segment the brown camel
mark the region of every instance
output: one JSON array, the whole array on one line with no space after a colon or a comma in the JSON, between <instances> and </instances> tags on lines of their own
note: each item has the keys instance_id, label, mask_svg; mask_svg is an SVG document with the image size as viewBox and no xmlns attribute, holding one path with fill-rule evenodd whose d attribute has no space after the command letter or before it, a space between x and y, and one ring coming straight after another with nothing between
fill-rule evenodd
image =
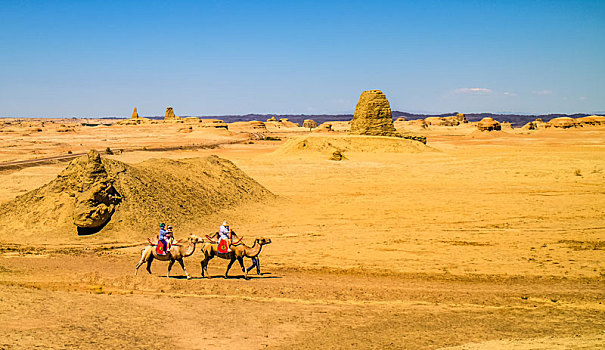
<instances>
[{"instance_id":1,"label":"brown camel","mask_svg":"<svg viewBox=\"0 0 605 350\"><path fill-rule=\"evenodd\" d=\"M136 265L135 275L136 275L141 265L146 262L147 266L146 268L149 274L151 274L151 265L154 259L161 261L169 261L167 277L170 277L170 272L175 261L178 261L189 280L191 278L187 272L183 260L183 258L190 256L195 252L196 244L203 241L194 235L190 235L187 240L187 245L179 244L173 244L168 254L162 255L158 255L156 251L156 245L148 245L143 249L140 261Z\"/></svg>"},{"instance_id":2,"label":"brown camel","mask_svg":"<svg viewBox=\"0 0 605 350\"><path fill-rule=\"evenodd\" d=\"M226 278L228 277L228 273L233 264L236 260L238 261L246 279L248 278L246 270L243 263L243 258L246 257L253 259L257 257L260 253L263 245L270 244L271 240L267 238L256 238L252 247L247 246L244 244L230 246L232 251L228 253L218 253L218 244L214 243L207 243L203 245L204 258L201 262L202 273L202 277L206 276L207 278L211 278L207 271L208 262L215 256L225 259L229 259L230 261L224 276Z\"/></svg>"}]
</instances>

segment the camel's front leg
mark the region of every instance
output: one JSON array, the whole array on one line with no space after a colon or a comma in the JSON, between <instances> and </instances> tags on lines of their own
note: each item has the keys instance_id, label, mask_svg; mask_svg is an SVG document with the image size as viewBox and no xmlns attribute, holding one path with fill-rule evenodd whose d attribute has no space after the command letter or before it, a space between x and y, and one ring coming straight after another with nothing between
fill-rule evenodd
<instances>
[{"instance_id":1,"label":"camel's front leg","mask_svg":"<svg viewBox=\"0 0 605 350\"><path fill-rule=\"evenodd\" d=\"M184 264L183 259L179 259L178 261L186 275L187 279L191 279L191 278L187 272L187 271Z\"/></svg>"},{"instance_id":2,"label":"camel's front leg","mask_svg":"<svg viewBox=\"0 0 605 350\"><path fill-rule=\"evenodd\" d=\"M152 262L154 259L154 257L152 256L150 256L147 261L147 264L146 269L150 275L151 273L152 275L151 266Z\"/></svg>"},{"instance_id":3,"label":"camel's front leg","mask_svg":"<svg viewBox=\"0 0 605 350\"><path fill-rule=\"evenodd\" d=\"M170 277L170 272L175 261L176 260L172 260L172 258L169 263L167 275L167 277Z\"/></svg>"},{"instance_id":4,"label":"camel's front leg","mask_svg":"<svg viewBox=\"0 0 605 350\"><path fill-rule=\"evenodd\" d=\"M258 257L255 257L251 258L252 262L251 266L247 268L247 272L249 273L254 267L256 267L257 275L260 275L260 261Z\"/></svg>"},{"instance_id":5,"label":"camel's front leg","mask_svg":"<svg viewBox=\"0 0 605 350\"><path fill-rule=\"evenodd\" d=\"M228 265L227 269L224 276L226 278L228 277L228 273L229 271L236 259L234 258L232 258Z\"/></svg>"},{"instance_id":6,"label":"camel's front leg","mask_svg":"<svg viewBox=\"0 0 605 350\"><path fill-rule=\"evenodd\" d=\"M243 273L244 273L244 278L247 279L248 279L247 272L244 265L243 258L244 257L238 257L237 259L239 263Z\"/></svg>"}]
</instances>

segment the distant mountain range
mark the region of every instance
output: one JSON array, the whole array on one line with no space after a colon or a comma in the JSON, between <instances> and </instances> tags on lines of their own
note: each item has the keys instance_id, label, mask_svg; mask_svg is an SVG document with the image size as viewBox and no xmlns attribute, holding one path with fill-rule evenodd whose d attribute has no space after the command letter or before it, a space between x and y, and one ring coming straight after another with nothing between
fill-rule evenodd
<instances>
[{"instance_id":1,"label":"distant mountain range","mask_svg":"<svg viewBox=\"0 0 605 350\"><path fill-rule=\"evenodd\" d=\"M277 119L288 118L290 121L301 124L306 119L311 119L319 123L327 121L347 121L353 119L353 114L322 114L318 115L296 114L248 114L244 115L208 116L197 116L201 118L212 118L221 119L226 122L247 121L256 120L265 121L273 116ZM519 127L538 118L542 118L545 122L557 117L567 117L576 118L591 115L589 114L557 114L535 115L504 114L490 113L465 113L466 118L472 122L478 121L485 117L490 117L501 122L510 122L512 126ZM402 116L408 120L423 119L429 117L443 117L455 115L457 112L441 114L419 114L397 111L392 112L394 120ZM163 119L163 117L151 117L154 119Z\"/></svg>"}]
</instances>

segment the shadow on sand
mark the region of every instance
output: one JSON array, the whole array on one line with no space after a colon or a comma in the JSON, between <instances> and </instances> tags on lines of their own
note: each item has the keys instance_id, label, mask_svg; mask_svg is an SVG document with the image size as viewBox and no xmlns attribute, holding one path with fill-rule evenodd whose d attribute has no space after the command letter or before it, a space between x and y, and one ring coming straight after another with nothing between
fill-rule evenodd
<instances>
[{"instance_id":1,"label":"shadow on sand","mask_svg":"<svg viewBox=\"0 0 605 350\"><path fill-rule=\"evenodd\" d=\"M263 273L260 275L248 275L248 280L260 279L258 280L267 279L280 279L283 277L277 276L272 276L271 273ZM166 278L186 280L188 278L184 275L176 275L168 277L163 275L157 277ZM229 276L225 279L234 279L236 280L238 279L245 280L244 275L235 275ZM215 275L211 275L211 279L224 279L224 275L217 274ZM194 280L205 280L209 278L203 277L199 276L193 277L193 276L189 279Z\"/></svg>"}]
</instances>

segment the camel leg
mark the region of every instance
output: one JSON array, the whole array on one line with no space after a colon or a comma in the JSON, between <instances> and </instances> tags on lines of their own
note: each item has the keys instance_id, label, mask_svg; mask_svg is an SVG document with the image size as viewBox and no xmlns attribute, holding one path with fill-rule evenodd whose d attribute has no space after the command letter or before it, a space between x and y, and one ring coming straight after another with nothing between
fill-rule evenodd
<instances>
[{"instance_id":1,"label":"camel leg","mask_svg":"<svg viewBox=\"0 0 605 350\"><path fill-rule=\"evenodd\" d=\"M150 256L147 261L147 264L146 269L150 275L151 273L152 275L151 266L152 262L154 259L154 257L152 256Z\"/></svg>"},{"instance_id":2,"label":"camel leg","mask_svg":"<svg viewBox=\"0 0 605 350\"><path fill-rule=\"evenodd\" d=\"M206 276L209 280L211 277L207 270L208 265L209 261L214 257L210 256L205 256L205 257L201 262L202 273L202 277Z\"/></svg>"},{"instance_id":3,"label":"camel leg","mask_svg":"<svg viewBox=\"0 0 605 350\"><path fill-rule=\"evenodd\" d=\"M252 264L251 266L247 268L247 272L248 272L254 268L254 267L258 265L257 264L256 258L252 257L254 258L251 258Z\"/></svg>"},{"instance_id":4,"label":"camel leg","mask_svg":"<svg viewBox=\"0 0 605 350\"><path fill-rule=\"evenodd\" d=\"M234 258L232 258L228 265L227 269L224 276L226 278L228 278L228 273L229 271L236 259Z\"/></svg>"},{"instance_id":5,"label":"camel leg","mask_svg":"<svg viewBox=\"0 0 605 350\"><path fill-rule=\"evenodd\" d=\"M252 262L251 266L247 268L247 272L249 273L254 267L256 267L257 275L261 275L260 270L260 262L259 257L255 257L251 258Z\"/></svg>"},{"instance_id":6,"label":"camel leg","mask_svg":"<svg viewBox=\"0 0 605 350\"><path fill-rule=\"evenodd\" d=\"M244 265L243 258L244 257L241 257L237 258L238 261L242 270L245 279L248 279L247 272Z\"/></svg>"},{"instance_id":7,"label":"camel leg","mask_svg":"<svg viewBox=\"0 0 605 350\"><path fill-rule=\"evenodd\" d=\"M135 270L135 276L137 275L138 271L138 270L143 263L145 262L143 258L141 258L141 259L137 264Z\"/></svg>"},{"instance_id":8,"label":"camel leg","mask_svg":"<svg viewBox=\"0 0 605 350\"><path fill-rule=\"evenodd\" d=\"M172 258L169 263L167 275L167 277L170 277L170 272L175 261L176 260L172 260Z\"/></svg>"},{"instance_id":9,"label":"camel leg","mask_svg":"<svg viewBox=\"0 0 605 350\"><path fill-rule=\"evenodd\" d=\"M187 271L184 264L183 259L179 259L178 261L186 275L187 279L190 279L191 278L187 272Z\"/></svg>"},{"instance_id":10,"label":"camel leg","mask_svg":"<svg viewBox=\"0 0 605 350\"><path fill-rule=\"evenodd\" d=\"M146 262L148 258L146 255L146 249L143 249L141 253L141 258L137 264L135 268L135 277L138 273L138 269L142 266L142 264Z\"/></svg>"}]
</instances>

